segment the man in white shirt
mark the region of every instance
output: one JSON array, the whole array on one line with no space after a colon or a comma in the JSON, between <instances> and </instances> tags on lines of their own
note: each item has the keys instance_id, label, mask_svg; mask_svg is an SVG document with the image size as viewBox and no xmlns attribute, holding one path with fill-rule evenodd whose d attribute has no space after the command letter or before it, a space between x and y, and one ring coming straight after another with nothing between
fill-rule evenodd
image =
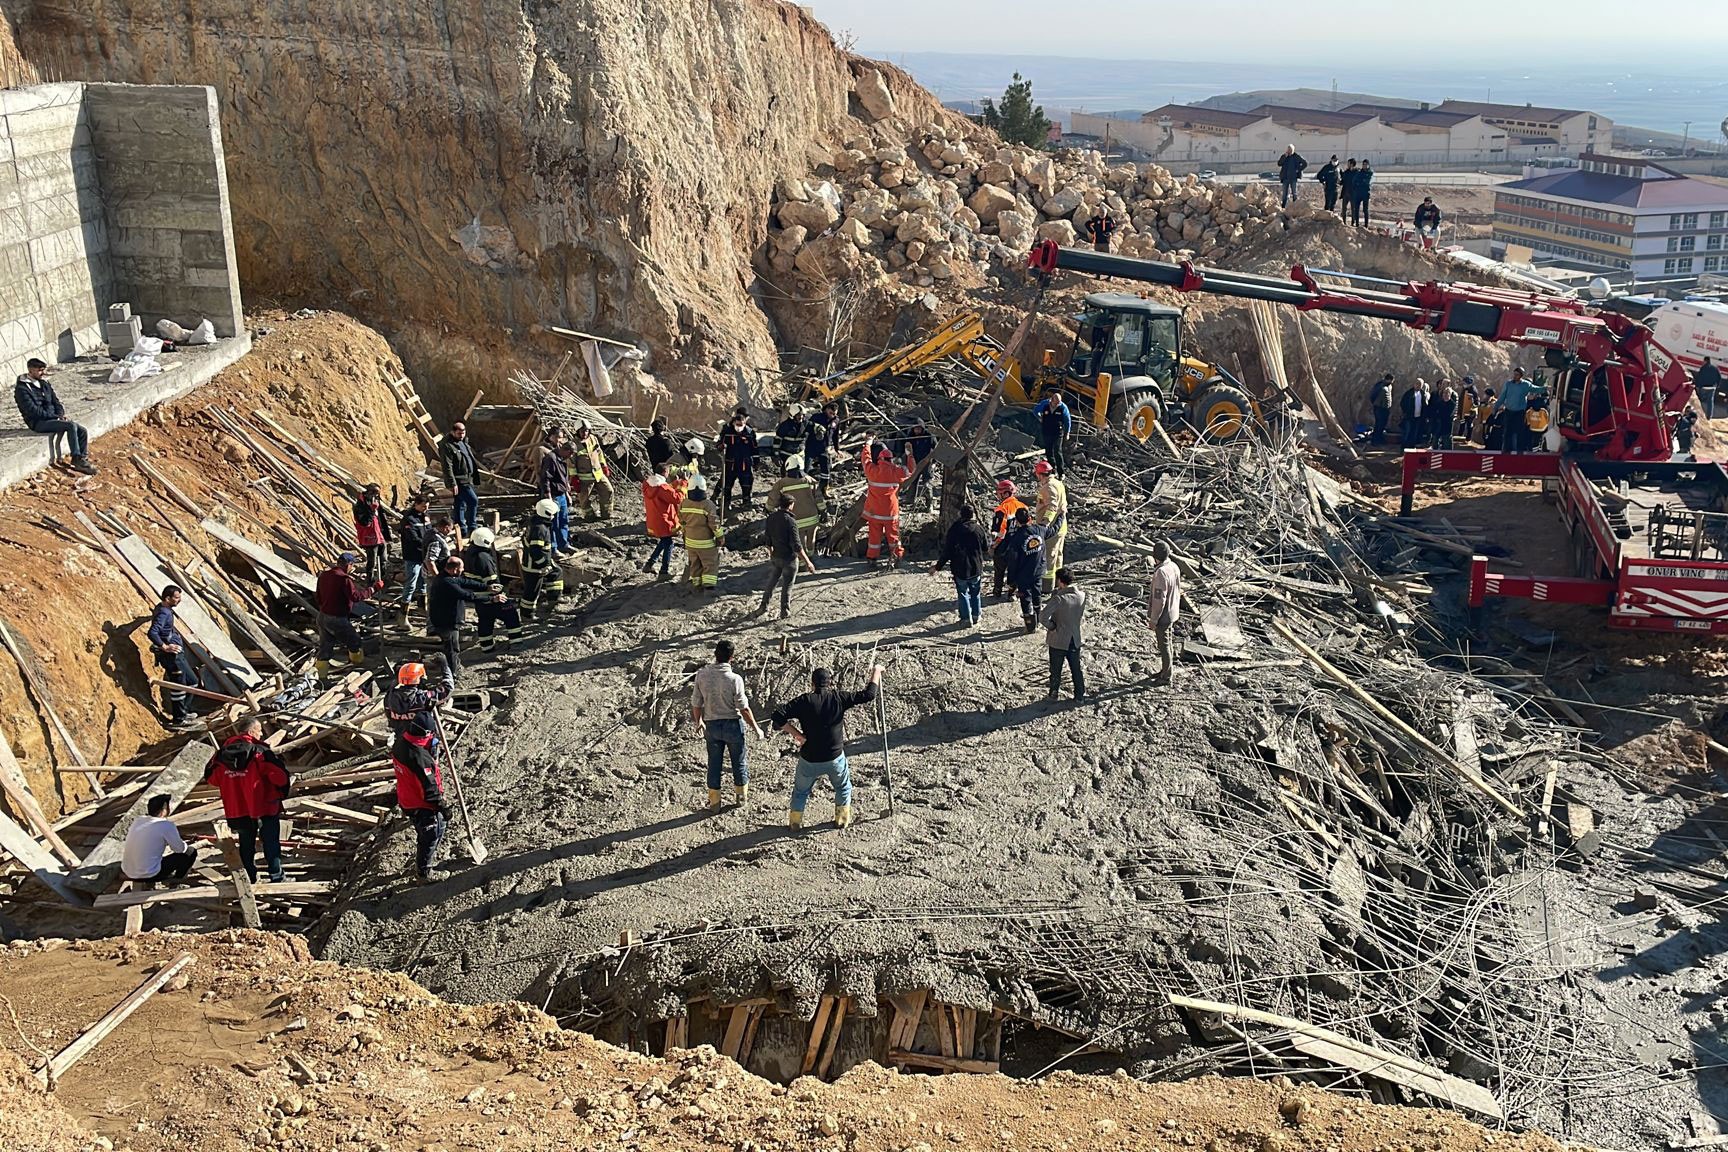
<instances>
[{"instance_id":1,"label":"man in white shirt","mask_svg":"<svg viewBox=\"0 0 1728 1152\"><path fill-rule=\"evenodd\" d=\"M1162 540L1154 544L1153 553L1155 564L1148 593L1148 625L1155 631L1161 664L1160 671L1151 682L1153 686L1165 686L1171 684L1173 672L1172 628L1179 616L1181 596L1179 570L1172 560L1170 546Z\"/></svg>"},{"instance_id":2,"label":"man in white shirt","mask_svg":"<svg viewBox=\"0 0 1728 1152\"><path fill-rule=\"evenodd\" d=\"M174 823L167 818L172 798L167 795L157 795L149 799L146 815L138 817L128 829L122 853L122 874L134 882L177 882L184 879L196 860L196 849L188 847Z\"/></svg>"},{"instance_id":3,"label":"man in white shirt","mask_svg":"<svg viewBox=\"0 0 1728 1152\"><path fill-rule=\"evenodd\" d=\"M714 663L704 667L696 674L692 690L691 719L703 727L708 758L708 805L710 809L720 808L723 765L730 753L736 804L746 804L748 796L748 768L745 735L747 729L761 737L763 733L750 708L742 678L730 667L735 645L729 640L720 640L716 646Z\"/></svg>"}]
</instances>

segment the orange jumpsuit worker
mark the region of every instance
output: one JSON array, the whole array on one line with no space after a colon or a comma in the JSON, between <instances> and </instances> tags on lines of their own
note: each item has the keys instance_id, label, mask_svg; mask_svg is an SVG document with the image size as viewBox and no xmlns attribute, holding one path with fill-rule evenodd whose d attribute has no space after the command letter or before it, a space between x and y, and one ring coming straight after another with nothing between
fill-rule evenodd
<instances>
[{"instance_id":1,"label":"orange jumpsuit worker","mask_svg":"<svg viewBox=\"0 0 1728 1152\"><path fill-rule=\"evenodd\" d=\"M1014 522L1016 511L1028 506L1017 498L1015 483L1004 478L998 482L996 489L999 501L994 510L991 530L992 534L992 550L999 546ZM993 598L1004 597L1004 585L1007 572L1001 556L997 555L994 561L994 575Z\"/></svg>"},{"instance_id":2,"label":"orange jumpsuit worker","mask_svg":"<svg viewBox=\"0 0 1728 1152\"><path fill-rule=\"evenodd\" d=\"M901 486L911 475L910 467L895 461L890 450L879 442L866 445L862 453L861 461L868 484L863 514L868 525L868 542L867 555L872 564L879 563L884 537L889 545L891 563L896 563L905 553L900 543L899 500Z\"/></svg>"}]
</instances>

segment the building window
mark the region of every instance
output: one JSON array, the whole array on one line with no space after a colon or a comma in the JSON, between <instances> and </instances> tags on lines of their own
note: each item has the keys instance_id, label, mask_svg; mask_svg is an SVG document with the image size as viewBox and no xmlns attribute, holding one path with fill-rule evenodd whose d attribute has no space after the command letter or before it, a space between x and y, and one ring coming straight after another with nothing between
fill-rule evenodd
<instances>
[{"instance_id":1,"label":"building window","mask_svg":"<svg viewBox=\"0 0 1728 1152\"><path fill-rule=\"evenodd\" d=\"M1680 231L1682 217L1677 214L1669 216L1669 231Z\"/></svg>"},{"instance_id":2,"label":"building window","mask_svg":"<svg viewBox=\"0 0 1728 1152\"><path fill-rule=\"evenodd\" d=\"M1704 272L1716 272L1720 270L1721 262L1722 258L1718 256L1710 256L1705 258L1704 267Z\"/></svg>"},{"instance_id":3,"label":"building window","mask_svg":"<svg viewBox=\"0 0 1728 1152\"><path fill-rule=\"evenodd\" d=\"M1670 236L1667 241L1666 252L1673 253L1679 251L1679 238Z\"/></svg>"},{"instance_id":4,"label":"building window","mask_svg":"<svg viewBox=\"0 0 1728 1152\"><path fill-rule=\"evenodd\" d=\"M1721 235L1712 235L1707 238L1706 245L1707 249L1713 251L1720 250L1723 246L1724 237Z\"/></svg>"},{"instance_id":5,"label":"building window","mask_svg":"<svg viewBox=\"0 0 1728 1152\"><path fill-rule=\"evenodd\" d=\"M1720 212L1712 212L1709 217L1709 228L1713 229L1719 229L1723 228L1728 217L1728 213Z\"/></svg>"},{"instance_id":6,"label":"building window","mask_svg":"<svg viewBox=\"0 0 1728 1152\"><path fill-rule=\"evenodd\" d=\"M1682 215L1680 228L1684 231L1691 231L1697 228L1698 215L1695 212Z\"/></svg>"},{"instance_id":7,"label":"building window","mask_svg":"<svg viewBox=\"0 0 1728 1152\"><path fill-rule=\"evenodd\" d=\"M1685 236L1680 239L1680 250L1685 252L1694 251L1696 247L1696 237L1692 236Z\"/></svg>"}]
</instances>

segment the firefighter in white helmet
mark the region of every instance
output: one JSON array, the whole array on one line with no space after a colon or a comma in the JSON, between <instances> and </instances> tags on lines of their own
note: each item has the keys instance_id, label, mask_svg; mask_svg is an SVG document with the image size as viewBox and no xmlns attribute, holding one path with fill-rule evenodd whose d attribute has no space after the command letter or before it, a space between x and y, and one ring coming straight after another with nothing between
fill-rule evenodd
<instances>
[{"instance_id":1,"label":"firefighter in white helmet","mask_svg":"<svg viewBox=\"0 0 1728 1152\"><path fill-rule=\"evenodd\" d=\"M548 497L539 501L534 507L524 538L522 568L524 577L523 602L542 624L549 618L564 591L563 573L556 552L556 522L560 511L556 502Z\"/></svg>"}]
</instances>

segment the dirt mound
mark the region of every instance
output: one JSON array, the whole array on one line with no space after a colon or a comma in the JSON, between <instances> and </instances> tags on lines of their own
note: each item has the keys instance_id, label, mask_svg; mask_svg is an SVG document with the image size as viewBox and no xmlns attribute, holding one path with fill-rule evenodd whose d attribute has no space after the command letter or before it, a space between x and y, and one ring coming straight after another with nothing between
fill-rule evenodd
<instances>
[{"instance_id":1,"label":"dirt mound","mask_svg":"<svg viewBox=\"0 0 1728 1152\"><path fill-rule=\"evenodd\" d=\"M266 311L253 315L254 324L270 331L258 338L251 353L205 386L96 440L92 451L104 471L94 480L48 470L0 494L0 596L6 600L8 627L40 662L56 709L92 763L121 764L142 752L155 755L166 736L146 678L157 674L144 637L150 608L101 551L85 542L73 514L110 512L162 555L185 567L197 558L170 522L201 540L196 519L141 474L128 457L143 456L206 512L262 538L254 522L297 530L280 500L246 481L252 473L229 467L229 455L250 452L220 429L205 409L220 406L248 415L260 409L354 475L407 490L424 458L386 383L402 375L402 365L379 334L338 313L320 313L301 318ZM81 776L54 774L50 765L70 763L42 720L10 657L0 659L0 724L45 807L57 796L69 808L89 792ZM301 472L313 490L325 491L323 479ZM348 510L331 496L333 512L345 518ZM295 467L293 454L273 445L278 455Z\"/></svg>"},{"instance_id":2,"label":"dirt mound","mask_svg":"<svg viewBox=\"0 0 1728 1152\"><path fill-rule=\"evenodd\" d=\"M71 1152L98 1147L147 1152L338 1149L539 1152L575 1146L682 1150L698 1145L762 1151L829 1147L881 1152L951 1148L1065 1148L1080 1152L1182 1147L1228 1152L1362 1152L1390 1148L1554 1152L1559 1146L1542 1137L1489 1133L1451 1114L1383 1106L1287 1085L1204 1079L1170 1086L1060 1073L1038 1084L988 1077L924 1078L864 1064L833 1085L802 1078L789 1087L771 1086L705 1046L649 1060L560 1029L552 1019L523 1004L450 1006L402 978L309 961L296 940L232 931L213 937L146 936L97 944L18 945L0 952L0 992L35 1045L57 1049L131 990L157 964L188 950L197 957L186 988L157 995L63 1078L52 1095L17 1086L23 1043L16 1028L0 1031L0 1137L7 1152Z\"/></svg>"}]
</instances>

